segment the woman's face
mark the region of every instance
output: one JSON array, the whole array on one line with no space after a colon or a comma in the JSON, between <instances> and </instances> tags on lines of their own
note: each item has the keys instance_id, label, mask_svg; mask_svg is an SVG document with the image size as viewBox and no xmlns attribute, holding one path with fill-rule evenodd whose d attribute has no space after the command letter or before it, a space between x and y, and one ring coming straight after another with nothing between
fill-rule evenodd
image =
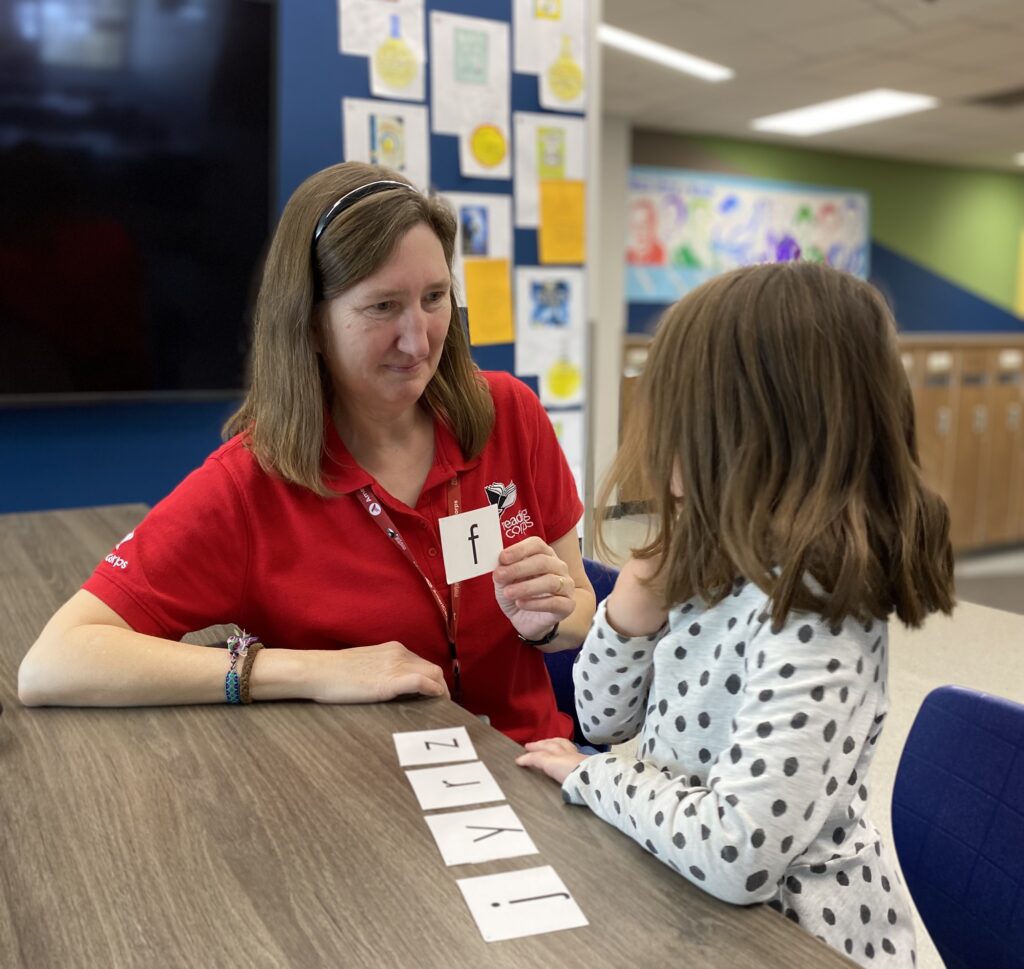
<instances>
[{"instance_id":1,"label":"woman's face","mask_svg":"<svg viewBox=\"0 0 1024 969\"><path fill-rule=\"evenodd\" d=\"M373 274L328 302L324 308L324 358L338 400L345 406L355 403L361 408L378 407L382 414L400 412L416 404L437 369L451 317L451 278L440 240L427 224L417 224L400 239L388 260Z\"/></svg>"}]
</instances>

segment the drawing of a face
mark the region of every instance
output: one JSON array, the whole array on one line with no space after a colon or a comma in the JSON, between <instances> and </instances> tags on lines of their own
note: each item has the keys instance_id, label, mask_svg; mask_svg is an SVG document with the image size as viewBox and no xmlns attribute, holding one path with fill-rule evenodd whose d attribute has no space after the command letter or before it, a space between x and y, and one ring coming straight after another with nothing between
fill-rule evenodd
<instances>
[{"instance_id":1,"label":"drawing of a face","mask_svg":"<svg viewBox=\"0 0 1024 969\"><path fill-rule=\"evenodd\" d=\"M659 265L664 263L664 249L658 237L658 212L653 202L648 199L639 199L632 202L630 212L629 241L627 251L627 258L630 263L645 265Z\"/></svg>"}]
</instances>

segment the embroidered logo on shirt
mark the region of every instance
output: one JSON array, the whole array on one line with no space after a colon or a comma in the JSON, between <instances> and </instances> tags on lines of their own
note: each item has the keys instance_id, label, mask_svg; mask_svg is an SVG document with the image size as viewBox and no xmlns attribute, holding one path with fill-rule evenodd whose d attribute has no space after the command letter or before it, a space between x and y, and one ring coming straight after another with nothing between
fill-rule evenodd
<instances>
[{"instance_id":1,"label":"embroidered logo on shirt","mask_svg":"<svg viewBox=\"0 0 1024 969\"><path fill-rule=\"evenodd\" d=\"M111 552L105 557L104 561L114 567L125 571L129 564L127 560ZM114 550L116 552L125 543L133 539L135 533L132 529L115 545Z\"/></svg>"},{"instance_id":2,"label":"embroidered logo on shirt","mask_svg":"<svg viewBox=\"0 0 1024 969\"><path fill-rule=\"evenodd\" d=\"M528 510L524 508L516 514L501 522L506 537L511 538L515 538L522 535L535 525Z\"/></svg>"},{"instance_id":3,"label":"embroidered logo on shirt","mask_svg":"<svg viewBox=\"0 0 1024 969\"><path fill-rule=\"evenodd\" d=\"M499 516L514 504L517 498L517 487L512 480L507 486L497 480L484 488L489 504L497 505Z\"/></svg>"}]
</instances>

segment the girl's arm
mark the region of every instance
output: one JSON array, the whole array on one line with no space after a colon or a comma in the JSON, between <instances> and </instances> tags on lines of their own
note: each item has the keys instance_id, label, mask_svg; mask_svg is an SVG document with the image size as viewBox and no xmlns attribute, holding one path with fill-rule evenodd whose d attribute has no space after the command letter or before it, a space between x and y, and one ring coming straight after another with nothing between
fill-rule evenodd
<instances>
[{"instance_id":1,"label":"girl's arm","mask_svg":"<svg viewBox=\"0 0 1024 969\"><path fill-rule=\"evenodd\" d=\"M641 559L631 558L621 570L612 592L608 595L607 619L616 632L629 637L648 636L658 632L666 624L667 612L661 598L648 583L659 565L657 559Z\"/></svg>"},{"instance_id":2,"label":"girl's arm","mask_svg":"<svg viewBox=\"0 0 1024 969\"><path fill-rule=\"evenodd\" d=\"M747 644L748 667L741 706L733 723L728 743L707 767L706 784L683 766L662 767L641 748L635 757L600 753L574 766L562 785L566 800L589 807L684 876L723 901L745 905L770 899L789 864L826 830L830 849L844 842L867 798L862 777L884 713L884 637L848 621L841 635L833 636L824 624L815 624L807 644L799 634L812 624L773 635L766 625ZM700 729L696 723L671 723L671 715L660 721L659 741L671 746L674 731ZM530 754L529 766L547 769L544 750ZM619 644L626 650L646 650L643 638ZM829 860L827 855L805 859L811 865ZM550 752L566 765L570 763L561 752Z\"/></svg>"},{"instance_id":3,"label":"girl's arm","mask_svg":"<svg viewBox=\"0 0 1024 969\"><path fill-rule=\"evenodd\" d=\"M622 569L612 592L598 609L593 626L572 669L578 714L584 733L594 743L621 743L635 736L644 722L648 694L652 679L654 650L665 631L666 613L659 601L642 582L643 578L654 570L649 562L632 559Z\"/></svg>"},{"instance_id":4,"label":"girl's arm","mask_svg":"<svg viewBox=\"0 0 1024 969\"><path fill-rule=\"evenodd\" d=\"M18 676L19 698L25 705L138 706L225 702L224 682L230 661L225 650L177 642L136 632L114 611L90 592L81 589L53 616L22 661ZM342 703L384 701L403 694L448 695L441 669L411 653L397 642L337 651L263 649L254 660L250 683L254 700L300 698Z\"/></svg>"}]
</instances>

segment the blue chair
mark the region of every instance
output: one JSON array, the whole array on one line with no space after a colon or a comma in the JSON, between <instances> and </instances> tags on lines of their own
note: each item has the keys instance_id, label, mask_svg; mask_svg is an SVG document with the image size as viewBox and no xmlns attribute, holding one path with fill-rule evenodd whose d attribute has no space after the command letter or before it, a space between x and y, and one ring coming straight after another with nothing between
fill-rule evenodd
<instances>
[{"instance_id":1,"label":"blue chair","mask_svg":"<svg viewBox=\"0 0 1024 969\"><path fill-rule=\"evenodd\" d=\"M929 693L917 714L899 762L893 791L892 812L894 844L910 893L947 969L1022 969L1024 965L1024 705L959 687L943 686Z\"/></svg>"},{"instance_id":2,"label":"blue chair","mask_svg":"<svg viewBox=\"0 0 1024 969\"><path fill-rule=\"evenodd\" d=\"M580 649L545 654L545 660L554 691L558 709L572 717L574 725L574 741L578 744L590 744L583 733L577 714L572 677L572 667ZM602 601L611 591L618 575L618 570L591 559L584 558L584 565L588 578L593 586L598 602Z\"/></svg>"}]
</instances>

